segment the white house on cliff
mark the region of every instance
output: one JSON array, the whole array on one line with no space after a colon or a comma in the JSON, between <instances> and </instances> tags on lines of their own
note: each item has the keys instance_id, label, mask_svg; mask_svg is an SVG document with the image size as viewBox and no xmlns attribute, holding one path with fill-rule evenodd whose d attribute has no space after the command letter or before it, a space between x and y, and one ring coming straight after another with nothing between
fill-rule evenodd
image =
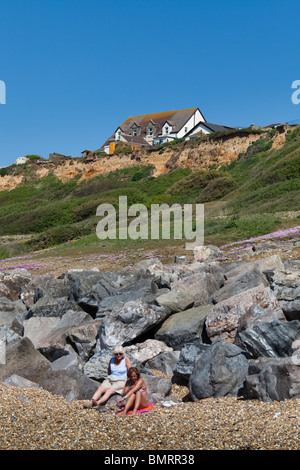
<instances>
[{"instance_id":1,"label":"white house on cliff","mask_svg":"<svg viewBox=\"0 0 300 470\"><path fill-rule=\"evenodd\" d=\"M98 151L104 151L108 154L114 154L115 145L119 142L123 142L135 149L166 143L177 138L184 138L189 139L201 133L207 134L213 132L232 129L230 127L213 124L207 122L199 108L188 108L190 109L177 110L147 114L129 117L116 129L114 133L103 145Z\"/></svg>"}]
</instances>

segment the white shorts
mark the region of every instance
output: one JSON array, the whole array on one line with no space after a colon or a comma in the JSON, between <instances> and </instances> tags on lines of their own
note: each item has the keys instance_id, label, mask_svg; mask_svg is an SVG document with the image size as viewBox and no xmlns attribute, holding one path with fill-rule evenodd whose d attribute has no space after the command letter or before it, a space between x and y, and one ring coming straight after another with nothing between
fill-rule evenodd
<instances>
[{"instance_id":1,"label":"white shorts","mask_svg":"<svg viewBox=\"0 0 300 470\"><path fill-rule=\"evenodd\" d=\"M123 394L123 389L125 385L126 381L127 380L119 380L121 379L116 380L111 378L112 377L107 377L101 384L104 388L113 390L116 392L114 393Z\"/></svg>"}]
</instances>

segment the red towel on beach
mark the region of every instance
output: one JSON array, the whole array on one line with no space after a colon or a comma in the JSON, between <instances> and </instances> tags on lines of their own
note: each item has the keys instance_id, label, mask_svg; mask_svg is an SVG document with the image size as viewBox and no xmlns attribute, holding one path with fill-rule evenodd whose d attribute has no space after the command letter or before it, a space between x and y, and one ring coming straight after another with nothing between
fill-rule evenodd
<instances>
[{"instance_id":1,"label":"red towel on beach","mask_svg":"<svg viewBox=\"0 0 300 470\"><path fill-rule=\"evenodd\" d=\"M147 407L143 409L137 410L137 414L149 411L155 408L153 403L149 403ZM123 406L120 412L116 412L116 414L121 414L124 409L124 408ZM127 413L128 415L132 414L132 410Z\"/></svg>"}]
</instances>

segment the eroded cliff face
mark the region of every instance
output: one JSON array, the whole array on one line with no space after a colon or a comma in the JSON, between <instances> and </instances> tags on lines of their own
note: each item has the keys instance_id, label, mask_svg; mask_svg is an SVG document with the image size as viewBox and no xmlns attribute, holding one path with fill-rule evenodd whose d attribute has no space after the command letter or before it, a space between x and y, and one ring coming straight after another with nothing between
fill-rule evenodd
<instances>
[{"instance_id":1,"label":"eroded cliff face","mask_svg":"<svg viewBox=\"0 0 300 470\"><path fill-rule=\"evenodd\" d=\"M11 174L0 177L0 191L13 189L20 184L29 179L40 179L52 172L64 183L80 174L79 182L100 174L104 175L115 170L140 165L153 165L154 169L153 177L156 177L168 171L175 166L183 168L200 169L209 169L212 165L217 168L236 160L240 153L244 153L252 143L263 137L268 133L246 132L239 131L232 134L214 137L209 135L203 139L189 141L182 146L166 147L162 150L142 151L134 152L134 157L130 155L115 155L98 157L97 161L86 162L81 158L75 158L57 163L31 164L30 175L28 177L28 167L26 173L22 174L22 170L19 166L15 174ZM277 149L284 145L289 126L284 126L281 130L277 130L272 137L272 148Z\"/></svg>"}]
</instances>

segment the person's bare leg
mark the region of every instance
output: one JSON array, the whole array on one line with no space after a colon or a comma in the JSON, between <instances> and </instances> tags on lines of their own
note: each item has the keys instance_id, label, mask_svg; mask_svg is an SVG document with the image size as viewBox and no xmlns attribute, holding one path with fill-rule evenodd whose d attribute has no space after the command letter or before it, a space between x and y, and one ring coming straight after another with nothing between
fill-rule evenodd
<instances>
[{"instance_id":1,"label":"person's bare leg","mask_svg":"<svg viewBox=\"0 0 300 470\"><path fill-rule=\"evenodd\" d=\"M133 410L132 412L132 416L136 415L137 410L139 409L141 404L142 398L142 394L139 390L137 393L136 391L136 397Z\"/></svg>"},{"instance_id":2,"label":"person's bare leg","mask_svg":"<svg viewBox=\"0 0 300 470\"><path fill-rule=\"evenodd\" d=\"M113 390L109 389L105 391L105 392L99 400L96 400L96 404L99 405L100 405L107 401L110 397L111 396L115 393Z\"/></svg>"},{"instance_id":3,"label":"person's bare leg","mask_svg":"<svg viewBox=\"0 0 300 470\"><path fill-rule=\"evenodd\" d=\"M99 387L94 394L91 400L90 404L92 405L96 405L97 400L99 400L102 394L103 394L108 390L101 385Z\"/></svg>"},{"instance_id":4,"label":"person's bare leg","mask_svg":"<svg viewBox=\"0 0 300 470\"><path fill-rule=\"evenodd\" d=\"M128 412L133 406L135 402L135 394L131 395L127 400L127 402L123 411L121 414L125 416Z\"/></svg>"}]
</instances>

